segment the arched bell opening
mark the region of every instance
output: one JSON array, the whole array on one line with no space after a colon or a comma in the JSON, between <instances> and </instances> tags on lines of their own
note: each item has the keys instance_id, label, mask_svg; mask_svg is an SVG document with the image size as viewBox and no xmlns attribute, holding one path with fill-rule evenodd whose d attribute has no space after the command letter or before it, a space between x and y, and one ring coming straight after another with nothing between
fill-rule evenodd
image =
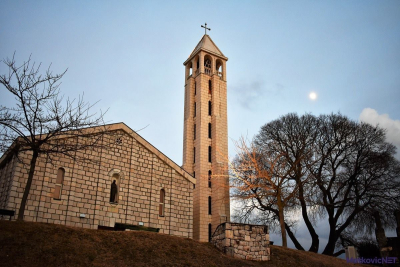
<instances>
[{"instance_id":1,"label":"arched bell opening","mask_svg":"<svg viewBox=\"0 0 400 267\"><path fill-rule=\"evenodd\" d=\"M204 73L211 76L212 74L212 60L211 56L207 55L205 55L204 58Z\"/></svg>"},{"instance_id":2,"label":"arched bell opening","mask_svg":"<svg viewBox=\"0 0 400 267\"><path fill-rule=\"evenodd\" d=\"M195 73L196 75L199 74L200 70L200 59L198 54L194 59L194 66L192 67L195 67Z\"/></svg>"},{"instance_id":3,"label":"arched bell opening","mask_svg":"<svg viewBox=\"0 0 400 267\"><path fill-rule=\"evenodd\" d=\"M223 77L223 62L219 59L217 59L216 62L216 72L219 77Z\"/></svg>"},{"instance_id":4,"label":"arched bell opening","mask_svg":"<svg viewBox=\"0 0 400 267\"><path fill-rule=\"evenodd\" d=\"M190 78L188 77L192 76L193 72L192 64L191 62L187 64L186 67L186 78Z\"/></svg>"}]
</instances>

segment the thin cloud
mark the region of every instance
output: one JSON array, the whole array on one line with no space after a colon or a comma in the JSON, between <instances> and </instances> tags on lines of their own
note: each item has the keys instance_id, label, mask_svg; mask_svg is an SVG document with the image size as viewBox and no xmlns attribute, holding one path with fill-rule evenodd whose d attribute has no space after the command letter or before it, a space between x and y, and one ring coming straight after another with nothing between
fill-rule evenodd
<instances>
[{"instance_id":1,"label":"thin cloud","mask_svg":"<svg viewBox=\"0 0 400 267\"><path fill-rule=\"evenodd\" d=\"M282 93L284 89L284 87L282 84L278 83L268 88L262 80L257 80L259 81L254 81L248 84L234 85L231 86L233 92L235 93L237 100L242 107L246 109L251 110L256 106L258 100L262 99L264 96L273 94L274 95L278 95Z\"/></svg>"},{"instance_id":2,"label":"thin cloud","mask_svg":"<svg viewBox=\"0 0 400 267\"><path fill-rule=\"evenodd\" d=\"M359 117L359 120L368 123L372 125L378 125L383 128L387 131L386 133L387 141L391 143L397 147L397 158L400 158L400 120L395 120L390 118L388 114L380 114L375 110L371 108L364 108Z\"/></svg>"}]
</instances>

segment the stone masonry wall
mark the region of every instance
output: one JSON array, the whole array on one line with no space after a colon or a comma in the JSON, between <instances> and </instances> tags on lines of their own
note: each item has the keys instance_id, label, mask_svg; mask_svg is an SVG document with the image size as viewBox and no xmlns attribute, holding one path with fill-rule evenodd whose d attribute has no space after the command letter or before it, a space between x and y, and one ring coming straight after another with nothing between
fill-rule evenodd
<instances>
[{"instance_id":1,"label":"stone masonry wall","mask_svg":"<svg viewBox=\"0 0 400 267\"><path fill-rule=\"evenodd\" d=\"M265 261L270 260L269 235L267 226L261 225L254 225L234 223L230 223L223 223L218 226L212 237L212 243L220 250L226 254L235 258L250 260Z\"/></svg>"},{"instance_id":2,"label":"stone masonry wall","mask_svg":"<svg viewBox=\"0 0 400 267\"><path fill-rule=\"evenodd\" d=\"M39 157L36 166L34 177L26 206L24 220L29 221L62 224L69 226L97 229L98 225L113 227L115 223L122 223L159 228L161 233L192 238L193 204L193 184L187 174L179 170L177 166L171 168L171 161L161 153L143 140L139 142L134 138L142 138L122 130L115 130L112 134L104 135L103 142L108 146L76 153L82 157L91 158L89 162L81 162L62 155L55 155L51 162L44 156ZM31 154L26 152L20 156L26 164L15 162L15 166L7 164L0 170L1 208L15 210L17 219L18 212L28 175L28 168ZM60 199L55 199L54 195L58 168L64 168L65 174ZM110 203L110 195L111 185L116 176L118 186L117 203ZM164 215L159 216L160 194L161 189L165 190Z\"/></svg>"},{"instance_id":3,"label":"stone masonry wall","mask_svg":"<svg viewBox=\"0 0 400 267\"><path fill-rule=\"evenodd\" d=\"M12 185L13 177L15 166L16 158L12 156L11 156L4 159L0 166L0 209L6 209L10 197L10 193Z\"/></svg>"}]
</instances>

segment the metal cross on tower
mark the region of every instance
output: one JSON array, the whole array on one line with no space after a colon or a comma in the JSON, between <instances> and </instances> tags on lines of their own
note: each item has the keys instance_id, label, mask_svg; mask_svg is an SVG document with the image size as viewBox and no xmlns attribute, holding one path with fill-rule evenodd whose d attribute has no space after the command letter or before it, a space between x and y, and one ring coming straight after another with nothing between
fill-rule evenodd
<instances>
[{"instance_id":1,"label":"metal cross on tower","mask_svg":"<svg viewBox=\"0 0 400 267\"><path fill-rule=\"evenodd\" d=\"M207 23L205 23L205 26L201 25L201 27L205 28L205 36L207 33L206 32L207 30L211 31L211 29L209 28L207 28Z\"/></svg>"}]
</instances>

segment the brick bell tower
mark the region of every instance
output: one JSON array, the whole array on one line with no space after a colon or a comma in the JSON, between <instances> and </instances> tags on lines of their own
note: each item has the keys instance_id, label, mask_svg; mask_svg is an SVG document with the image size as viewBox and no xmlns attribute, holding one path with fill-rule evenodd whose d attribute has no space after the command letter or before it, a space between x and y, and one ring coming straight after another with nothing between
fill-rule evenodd
<instances>
[{"instance_id":1,"label":"brick bell tower","mask_svg":"<svg viewBox=\"0 0 400 267\"><path fill-rule=\"evenodd\" d=\"M184 119L183 167L183 168L197 179L194 192L193 238L203 242L207 242L219 224L230 220L229 180L228 175L228 145L227 122L227 96L226 63L228 59L220 50L211 39L209 35L205 34L192 52L187 60L183 63L185 67L185 96Z\"/></svg>"}]
</instances>

